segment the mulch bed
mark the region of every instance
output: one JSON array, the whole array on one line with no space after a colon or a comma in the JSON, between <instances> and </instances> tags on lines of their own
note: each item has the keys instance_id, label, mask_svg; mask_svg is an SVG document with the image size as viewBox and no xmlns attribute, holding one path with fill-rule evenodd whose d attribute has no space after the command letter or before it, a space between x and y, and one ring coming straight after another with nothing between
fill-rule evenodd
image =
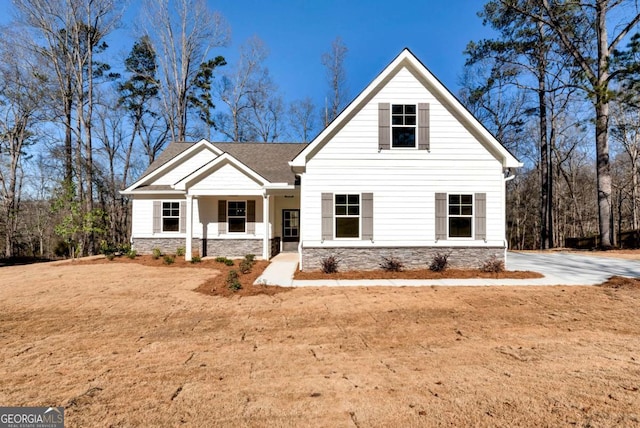
<instances>
[{"instance_id":1,"label":"mulch bed","mask_svg":"<svg viewBox=\"0 0 640 428\"><path fill-rule=\"evenodd\" d=\"M295 273L294 278L301 280L336 279L348 280L367 279L468 279L479 278L502 279L530 279L544 277L540 273L527 271L506 271L494 273L492 272L485 272L475 269L447 269L441 272L434 272L428 269L417 269L415 270L404 270L400 272L390 272L382 270L364 271L347 271L330 274L326 274L320 271L299 271Z\"/></svg>"},{"instance_id":2,"label":"mulch bed","mask_svg":"<svg viewBox=\"0 0 640 428\"><path fill-rule=\"evenodd\" d=\"M627 289L640 290L640 278L630 278L618 276L613 276L608 280L598 286L605 288L616 289Z\"/></svg>"}]
</instances>

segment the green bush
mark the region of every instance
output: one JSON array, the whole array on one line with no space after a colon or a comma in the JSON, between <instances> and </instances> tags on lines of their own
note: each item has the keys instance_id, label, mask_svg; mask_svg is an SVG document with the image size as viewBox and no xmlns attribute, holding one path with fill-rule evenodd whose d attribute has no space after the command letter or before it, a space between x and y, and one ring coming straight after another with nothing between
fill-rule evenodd
<instances>
[{"instance_id":1,"label":"green bush","mask_svg":"<svg viewBox=\"0 0 640 428\"><path fill-rule=\"evenodd\" d=\"M158 248L153 248L152 251L152 255L153 259L159 259L162 255L162 253L160 249Z\"/></svg>"},{"instance_id":2,"label":"green bush","mask_svg":"<svg viewBox=\"0 0 640 428\"><path fill-rule=\"evenodd\" d=\"M192 256L191 263L193 264L202 262L201 261L201 257L199 256Z\"/></svg>"},{"instance_id":3,"label":"green bush","mask_svg":"<svg viewBox=\"0 0 640 428\"><path fill-rule=\"evenodd\" d=\"M234 270L230 270L228 274L226 279L226 283L228 288L233 291L237 291L241 289L242 287L241 282L240 284L238 272Z\"/></svg>"},{"instance_id":4,"label":"green bush","mask_svg":"<svg viewBox=\"0 0 640 428\"><path fill-rule=\"evenodd\" d=\"M239 265L239 269L242 274L245 274L250 273L253 265L253 263L249 262L249 261L245 259L241 261Z\"/></svg>"},{"instance_id":5,"label":"green bush","mask_svg":"<svg viewBox=\"0 0 640 428\"><path fill-rule=\"evenodd\" d=\"M173 264L175 261L174 257L173 257L169 255L165 255L163 259L163 263L169 265Z\"/></svg>"},{"instance_id":6,"label":"green bush","mask_svg":"<svg viewBox=\"0 0 640 428\"><path fill-rule=\"evenodd\" d=\"M253 254L246 254L244 258L251 263L254 263L255 261L255 255Z\"/></svg>"},{"instance_id":7,"label":"green bush","mask_svg":"<svg viewBox=\"0 0 640 428\"><path fill-rule=\"evenodd\" d=\"M228 266L234 266L234 261L230 259L226 259L224 262L225 265Z\"/></svg>"},{"instance_id":8,"label":"green bush","mask_svg":"<svg viewBox=\"0 0 640 428\"><path fill-rule=\"evenodd\" d=\"M137 255L137 251L132 249L130 249L127 253L126 251L126 256L130 259L135 259L135 258Z\"/></svg>"},{"instance_id":9,"label":"green bush","mask_svg":"<svg viewBox=\"0 0 640 428\"><path fill-rule=\"evenodd\" d=\"M176 256L178 256L180 257L185 255L185 248L183 247L178 247L176 250Z\"/></svg>"},{"instance_id":10,"label":"green bush","mask_svg":"<svg viewBox=\"0 0 640 428\"><path fill-rule=\"evenodd\" d=\"M222 257L220 256L215 258L215 261L221 263L226 263L224 262L228 259L226 257Z\"/></svg>"},{"instance_id":11,"label":"green bush","mask_svg":"<svg viewBox=\"0 0 640 428\"><path fill-rule=\"evenodd\" d=\"M115 256L115 254L113 253L109 253L105 254L105 257L110 261L114 260Z\"/></svg>"}]
</instances>

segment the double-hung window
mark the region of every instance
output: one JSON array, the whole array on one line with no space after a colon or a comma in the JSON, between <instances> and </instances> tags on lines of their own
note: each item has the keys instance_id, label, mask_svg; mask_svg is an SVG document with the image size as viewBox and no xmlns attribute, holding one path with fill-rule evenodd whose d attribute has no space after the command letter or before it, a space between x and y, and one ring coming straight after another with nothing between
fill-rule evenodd
<instances>
[{"instance_id":1,"label":"double-hung window","mask_svg":"<svg viewBox=\"0 0 640 428\"><path fill-rule=\"evenodd\" d=\"M180 202L162 202L162 232L178 232L180 224Z\"/></svg>"},{"instance_id":2,"label":"double-hung window","mask_svg":"<svg viewBox=\"0 0 640 428\"><path fill-rule=\"evenodd\" d=\"M359 238L360 234L360 194L335 194L335 238Z\"/></svg>"},{"instance_id":3,"label":"double-hung window","mask_svg":"<svg viewBox=\"0 0 640 428\"><path fill-rule=\"evenodd\" d=\"M246 201L228 201L227 219L228 223L228 233L246 233Z\"/></svg>"},{"instance_id":4,"label":"double-hung window","mask_svg":"<svg viewBox=\"0 0 640 428\"><path fill-rule=\"evenodd\" d=\"M416 137L417 115L416 104L393 104L391 108L391 125L392 131L391 146L394 148L416 148Z\"/></svg>"},{"instance_id":5,"label":"double-hung window","mask_svg":"<svg viewBox=\"0 0 640 428\"><path fill-rule=\"evenodd\" d=\"M472 238L473 209L473 194L448 194L448 220L449 238Z\"/></svg>"}]
</instances>

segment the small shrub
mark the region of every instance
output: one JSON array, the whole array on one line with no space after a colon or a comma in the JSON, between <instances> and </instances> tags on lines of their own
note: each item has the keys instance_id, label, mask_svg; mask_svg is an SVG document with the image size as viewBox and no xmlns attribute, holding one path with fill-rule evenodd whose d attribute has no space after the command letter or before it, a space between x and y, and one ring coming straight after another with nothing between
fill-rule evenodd
<instances>
[{"instance_id":1,"label":"small shrub","mask_svg":"<svg viewBox=\"0 0 640 428\"><path fill-rule=\"evenodd\" d=\"M483 272L489 272L494 273L503 272L505 269L504 260L500 259L494 255L480 265L480 270Z\"/></svg>"},{"instance_id":2,"label":"small shrub","mask_svg":"<svg viewBox=\"0 0 640 428\"><path fill-rule=\"evenodd\" d=\"M238 272L234 270L230 270L228 274L226 279L226 283L228 288L233 291L237 291L241 289L242 287L241 283L240 283L238 278L239 278Z\"/></svg>"},{"instance_id":3,"label":"small shrub","mask_svg":"<svg viewBox=\"0 0 640 428\"><path fill-rule=\"evenodd\" d=\"M244 258L246 260L251 263L254 263L255 261L255 255L253 254L246 254Z\"/></svg>"},{"instance_id":4,"label":"small shrub","mask_svg":"<svg viewBox=\"0 0 640 428\"><path fill-rule=\"evenodd\" d=\"M215 258L215 261L220 263L224 263L227 259L226 257L222 257L220 256Z\"/></svg>"},{"instance_id":5,"label":"small shrub","mask_svg":"<svg viewBox=\"0 0 640 428\"><path fill-rule=\"evenodd\" d=\"M196 255L197 256L192 256L192 258L190 262L193 264L202 262L201 261L201 257Z\"/></svg>"},{"instance_id":6,"label":"small shrub","mask_svg":"<svg viewBox=\"0 0 640 428\"><path fill-rule=\"evenodd\" d=\"M130 250L126 252L126 256L130 259L135 259L135 258L137 255L137 251L132 249L130 249Z\"/></svg>"},{"instance_id":7,"label":"small shrub","mask_svg":"<svg viewBox=\"0 0 640 428\"><path fill-rule=\"evenodd\" d=\"M444 253L437 253L433 256L429 265L429 269L434 272L441 272L447 269L448 265L448 258L450 254Z\"/></svg>"},{"instance_id":8,"label":"small shrub","mask_svg":"<svg viewBox=\"0 0 640 428\"><path fill-rule=\"evenodd\" d=\"M152 255L153 259L159 259L162 255L162 253L160 249L158 248L153 248L152 251Z\"/></svg>"},{"instance_id":9,"label":"small shrub","mask_svg":"<svg viewBox=\"0 0 640 428\"><path fill-rule=\"evenodd\" d=\"M110 243L105 240L101 240L100 243L99 248L101 253L105 255L109 255L108 254L117 252L117 248L115 244Z\"/></svg>"},{"instance_id":10,"label":"small shrub","mask_svg":"<svg viewBox=\"0 0 640 428\"><path fill-rule=\"evenodd\" d=\"M226 259L224 262L225 265L228 266L234 266L234 261L230 259Z\"/></svg>"},{"instance_id":11,"label":"small shrub","mask_svg":"<svg viewBox=\"0 0 640 428\"><path fill-rule=\"evenodd\" d=\"M176 250L176 256L178 256L180 257L185 255L185 248L183 247L178 247Z\"/></svg>"},{"instance_id":12,"label":"small shrub","mask_svg":"<svg viewBox=\"0 0 640 428\"><path fill-rule=\"evenodd\" d=\"M388 257L382 257L383 261L384 262L380 263L380 267L385 271L390 272L399 272L403 270L404 265L399 259L392 257L386 258Z\"/></svg>"},{"instance_id":13,"label":"small shrub","mask_svg":"<svg viewBox=\"0 0 640 428\"><path fill-rule=\"evenodd\" d=\"M250 273L253 265L254 264L250 262L246 259L245 259L241 261L239 265L239 269L242 274L245 274Z\"/></svg>"},{"instance_id":14,"label":"small shrub","mask_svg":"<svg viewBox=\"0 0 640 428\"><path fill-rule=\"evenodd\" d=\"M169 255L165 255L163 259L163 263L167 265L170 265L174 263L175 261L174 257L173 257Z\"/></svg>"},{"instance_id":15,"label":"small shrub","mask_svg":"<svg viewBox=\"0 0 640 428\"><path fill-rule=\"evenodd\" d=\"M121 244L117 246L117 252L121 253L122 254L126 254L130 252L131 250L131 244L129 243L125 243L127 244Z\"/></svg>"},{"instance_id":16,"label":"small shrub","mask_svg":"<svg viewBox=\"0 0 640 428\"><path fill-rule=\"evenodd\" d=\"M115 254L113 253L109 253L105 254L105 257L110 261L114 260L115 256Z\"/></svg>"},{"instance_id":17,"label":"small shrub","mask_svg":"<svg viewBox=\"0 0 640 428\"><path fill-rule=\"evenodd\" d=\"M326 274L337 273L338 271L338 266L339 262L334 256L330 256L321 260L321 268L322 272Z\"/></svg>"}]
</instances>

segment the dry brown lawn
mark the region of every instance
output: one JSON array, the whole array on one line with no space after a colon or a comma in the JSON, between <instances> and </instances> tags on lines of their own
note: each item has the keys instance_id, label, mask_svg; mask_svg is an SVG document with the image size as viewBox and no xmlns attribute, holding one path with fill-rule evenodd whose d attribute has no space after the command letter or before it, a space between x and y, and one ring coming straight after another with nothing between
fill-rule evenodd
<instances>
[{"instance_id":1,"label":"dry brown lawn","mask_svg":"<svg viewBox=\"0 0 640 428\"><path fill-rule=\"evenodd\" d=\"M362 426L636 426L640 425L640 286L629 281L618 280L609 287L527 287L307 288L271 295L219 297L192 291L213 276L213 268L178 269L122 263L89 264L69 263L0 268L0 405L64 405L67 427L86 426Z\"/></svg>"}]
</instances>

